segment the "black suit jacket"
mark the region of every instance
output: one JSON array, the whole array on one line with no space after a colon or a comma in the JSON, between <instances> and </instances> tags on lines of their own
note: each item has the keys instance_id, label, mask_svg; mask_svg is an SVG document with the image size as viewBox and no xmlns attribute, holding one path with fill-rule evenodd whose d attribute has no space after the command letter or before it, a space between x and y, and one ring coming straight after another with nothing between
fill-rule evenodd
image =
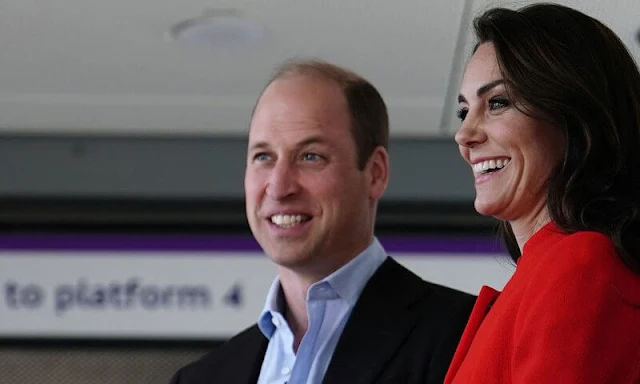
<instances>
[{"instance_id":1,"label":"black suit jacket","mask_svg":"<svg viewBox=\"0 0 640 384\"><path fill-rule=\"evenodd\" d=\"M439 384L443 383L446 372L475 300L474 296L441 286L426 282L389 257L366 284L347 322L328 367L323 383L340 384L396 383L400 384L419 383ZM171 384L253 384L257 382L268 341L257 326L253 325L201 359L179 370L173 378Z\"/></svg>"}]
</instances>

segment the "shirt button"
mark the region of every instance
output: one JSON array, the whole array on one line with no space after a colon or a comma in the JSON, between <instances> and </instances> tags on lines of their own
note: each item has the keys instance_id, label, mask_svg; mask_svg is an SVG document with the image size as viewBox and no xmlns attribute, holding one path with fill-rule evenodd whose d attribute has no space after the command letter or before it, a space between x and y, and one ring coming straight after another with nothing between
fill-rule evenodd
<instances>
[{"instance_id":1,"label":"shirt button","mask_svg":"<svg viewBox=\"0 0 640 384\"><path fill-rule=\"evenodd\" d=\"M272 319L271 318L273 324L277 327L281 326L280 325L280 321L277 317L273 316Z\"/></svg>"},{"instance_id":2,"label":"shirt button","mask_svg":"<svg viewBox=\"0 0 640 384\"><path fill-rule=\"evenodd\" d=\"M282 368L281 373L283 375L288 375L291 371L291 369L287 367L283 367L285 368Z\"/></svg>"}]
</instances>

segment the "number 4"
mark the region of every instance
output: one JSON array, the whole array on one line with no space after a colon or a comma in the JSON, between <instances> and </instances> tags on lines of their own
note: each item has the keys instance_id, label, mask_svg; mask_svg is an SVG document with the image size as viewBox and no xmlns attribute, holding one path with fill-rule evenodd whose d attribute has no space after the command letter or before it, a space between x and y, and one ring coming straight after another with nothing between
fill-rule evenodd
<instances>
[{"instance_id":1,"label":"number 4","mask_svg":"<svg viewBox=\"0 0 640 384\"><path fill-rule=\"evenodd\" d=\"M235 307L241 307L244 302L244 292L243 286L239 283L235 283L225 294L223 298L224 303L230 306Z\"/></svg>"}]
</instances>

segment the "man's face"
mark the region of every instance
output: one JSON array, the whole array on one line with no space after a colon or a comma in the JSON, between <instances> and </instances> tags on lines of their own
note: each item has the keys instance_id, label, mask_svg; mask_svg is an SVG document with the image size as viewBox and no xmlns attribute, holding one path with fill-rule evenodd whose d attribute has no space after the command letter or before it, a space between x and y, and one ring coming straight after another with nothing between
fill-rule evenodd
<instances>
[{"instance_id":1,"label":"man's face","mask_svg":"<svg viewBox=\"0 0 640 384\"><path fill-rule=\"evenodd\" d=\"M328 82L299 75L293 75L276 80L267 87L257 104L250 128L245 183L246 211L253 234L267 255L278 265L296 272L322 277L330 274L366 248L372 239L375 203L386 187L387 165L386 151L378 148L363 171L358 169L356 147L351 131L351 120L346 101L338 86ZM381 160L385 165L383 177L379 176Z\"/></svg>"}]
</instances>

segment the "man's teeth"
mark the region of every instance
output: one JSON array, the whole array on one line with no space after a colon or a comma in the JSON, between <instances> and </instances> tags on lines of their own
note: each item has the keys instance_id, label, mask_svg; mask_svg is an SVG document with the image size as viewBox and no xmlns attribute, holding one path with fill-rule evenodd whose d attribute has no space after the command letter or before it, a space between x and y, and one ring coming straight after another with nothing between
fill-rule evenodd
<instances>
[{"instance_id":1,"label":"man's teeth","mask_svg":"<svg viewBox=\"0 0 640 384\"><path fill-rule=\"evenodd\" d=\"M280 214L271 216L271 222L279 226L284 227L291 227L296 225L308 219L308 217L303 215L287 215Z\"/></svg>"},{"instance_id":2,"label":"man's teeth","mask_svg":"<svg viewBox=\"0 0 640 384\"><path fill-rule=\"evenodd\" d=\"M486 172L491 170L500 169L504 167L509 163L510 159L498 159L496 160L488 160L474 164L473 167L473 171L476 173L481 173Z\"/></svg>"}]
</instances>

